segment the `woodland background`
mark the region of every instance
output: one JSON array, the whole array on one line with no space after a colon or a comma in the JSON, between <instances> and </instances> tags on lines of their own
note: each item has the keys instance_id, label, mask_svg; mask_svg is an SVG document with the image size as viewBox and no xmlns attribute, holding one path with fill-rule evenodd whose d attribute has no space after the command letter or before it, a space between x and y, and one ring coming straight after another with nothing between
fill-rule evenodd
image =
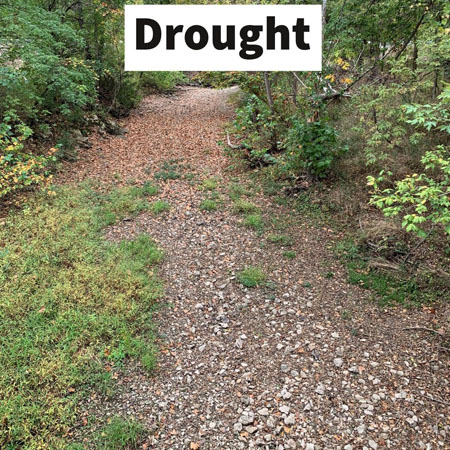
<instances>
[{"instance_id":1,"label":"woodland background","mask_svg":"<svg viewBox=\"0 0 450 450\"><path fill-rule=\"evenodd\" d=\"M448 138L450 132L449 111L450 42L449 5L441 0L379 1L336 0L324 3L324 68L322 73L204 73L197 76L202 83L219 87L238 83L244 94L238 109L234 129L249 165L263 168L268 176L289 183L293 189L320 181L327 189L325 200L352 219L367 207L366 200L389 216L400 216L403 229L424 238L433 233L448 235L450 228L448 189L449 181ZM0 5L1 36L0 47L0 177L0 195L5 200L16 191L50 183L56 160L74 158L74 129L85 131L109 114L120 118L137 105L146 89L170 89L186 78L178 72L126 73L123 69L123 7L126 1L64 0L4 1Z\"/></svg>"}]
</instances>

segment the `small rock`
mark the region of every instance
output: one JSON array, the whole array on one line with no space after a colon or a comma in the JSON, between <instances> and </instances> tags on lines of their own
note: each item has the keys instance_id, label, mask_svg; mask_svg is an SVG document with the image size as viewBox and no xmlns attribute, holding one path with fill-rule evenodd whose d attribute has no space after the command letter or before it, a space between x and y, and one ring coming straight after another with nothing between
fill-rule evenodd
<instances>
[{"instance_id":1,"label":"small rock","mask_svg":"<svg viewBox=\"0 0 450 450\"><path fill-rule=\"evenodd\" d=\"M274 416L270 416L267 421L267 423L266 421L268 427L270 428L274 428L276 426L277 420Z\"/></svg>"},{"instance_id":2,"label":"small rock","mask_svg":"<svg viewBox=\"0 0 450 450\"><path fill-rule=\"evenodd\" d=\"M356 429L359 434L363 434L364 433L366 428L364 424L361 424L360 426L356 428Z\"/></svg>"},{"instance_id":3,"label":"small rock","mask_svg":"<svg viewBox=\"0 0 450 450\"><path fill-rule=\"evenodd\" d=\"M283 405L279 408L280 412L281 412L285 414L288 414L290 410L290 407L285 405Z\"/></svg>"},{"instance_id":4,"label":"small rock","mask_svg":"<svg viewBox=\"0 0 450 450\"><path fill-rule=\"evenodd\" d=\"M281 393L282 398L286 400L290 399L292 396L292 394L288 391L285 389L283 389Z\"/></svg>"},{"instance_id":5,"label":"small rock","mask_svg":"<svg viewBox=\"0 0 450 450\"><path fill-rule=\"evenodd\" d=\"M249 425L253 423L254 421L254 416L253 412L244 412L242 416L240 417L239 422L243 425Z\"/></svg>"},{"instance_id":6,"label":"small rock","mask_svg":"<svg viewBox=\"0 0 450 450\"><path fill-rule=\"evenodd\" d=\"M416 426L418 422L418 420L417 416L414 415L414 416L410 418L406 418L407 423L412 427Z\"/></svg>"},{"instance_id":7,"label":"small rock","mask_svg":"<svg viewBox=\"0 0 450 450\"><path fill-rule=\"evenodd\" d=\"M233 429L235 432L239 432L241 431L243 427L242 423L238 422L234 424Z\"/></svg>"},{"instance_id":8,"label":"small rock","mask_svg":"<svg viewBox=\"0 0 450 450\"><path fill-rule=\"evenodd\" d=\"M267 416L269 415L269 411L268 409L264 407L265 408L260 409L258 412L258 414L263 416Z\"/></svg>"},{"instance_id":9,"label":"small rock","mask_svg":"<svg viewBox=\"0 0 450 450\"><path fill-rule=\"evenodd\" d=\"M324 386L320 384L321 385L318 385L315 391L317 393L320 395L323 395L325 391L325 390Z\"/></svg>"},{"instance_id":10,"label":"small rock","mask_svg":"<svg viewBox=\"0 0 450 450\"><path fill-rule=\"evenodd\" d=\"M369 440L369 446L374 450L376 450L378 448L378 444L374 441L373 440Z\"/></svg>"},{"instance_id":11,"label":"small rock","mask_svg":"<svg viewBox=\"0 0 450 450\"><path fill-rule=\"evenodd\" d=\"M291 413L284 419L284 423L287 425L294 425L296 420L295 419L295 415Z\"/></svg>"},{"instance_id":12,"label":"small rock","mask_svg":"<svg viewBox=\"0 0 450 450\"><path fill-rule=\"evenodd\" d=\"M342 358L335 358L333 361L334 365L337 367L342 367L343 363L343 362Z\"/></svg>"},{"instance_id":13,"label":"small rock","mask_svg":"<svg viewBox=\"0 0 450 450\"><path fill-rule=\"evenodd\" d=\"M285 444L286 448L288 448L295 449L297 446L295 440L291 438L291 439L288 440Z\"/></svg>"}]
</instances>

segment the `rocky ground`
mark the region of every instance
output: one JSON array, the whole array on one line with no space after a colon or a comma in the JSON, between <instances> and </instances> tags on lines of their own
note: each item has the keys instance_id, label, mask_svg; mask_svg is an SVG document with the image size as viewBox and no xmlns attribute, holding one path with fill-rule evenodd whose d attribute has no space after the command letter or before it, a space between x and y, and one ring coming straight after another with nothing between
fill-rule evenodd
<instances>
[{"instance_id":1,"label":"rocky ground","mask_svg":"<svg viewBox=\"0 0 450 450\"><path fill-rule=\"evenodd\" d=\"M155 376L150 377L134 366L119 377L120 392L111 399L93 397L85 407L87 416L94 410L108 416L133 416L147 426L148 434L141 448L174 449L391 449L450 449L450 395L448 354L435 328L436 321L445 321L445 307L405 311L400 308L380 309L365 291L346 284L346 274L331 251L335 237L333 231L313 224L255 192L250 200L262 208L265 218L291 217L285 233L292 237L293 260L282 256L287 249L240 225L243 218L234 213L227 187L233 174L227 169L229 162L216 142L223 138L223 125L233 112L226 100L230 92L186 87L173 96L150 96L123 125L129 130L125 137L97 138L85 157L65 171L65 182L96 176L105 182L150 181L166 161L175 160L192 176L165 181L158 197L172 204L170 211L160 216L146 213L108 229L106 235L111 240L129 239L139 233L149 233L167 254L160 273L166 284L164 307L156 314L161 352ZM208 194L199 188L199 180L215 175L218 179L217 195L221 202L218 211L200 211L200 204ZM255 289L246 288L235 279L240 270L249 265L260 266L268 276L268 283ZM245 183L245 173L240 175L241 183Z\"/></svg>"}]
</instances>

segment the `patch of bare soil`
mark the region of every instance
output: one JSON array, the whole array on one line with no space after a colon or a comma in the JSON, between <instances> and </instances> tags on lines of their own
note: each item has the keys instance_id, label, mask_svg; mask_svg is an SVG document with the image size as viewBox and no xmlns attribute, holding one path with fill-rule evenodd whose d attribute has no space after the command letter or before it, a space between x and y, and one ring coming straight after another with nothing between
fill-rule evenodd
<instances>
[{"instance_id":1,"label":"patch of bare soil","mask_svg":"<svg viewBox=\"0 0 450 450\"><path fill-rule=\"evenodd\" d=\"M146 213L108 229L105 235L112 240L128 239L140 233L149 233L165 251L166 257L161 269L166 288L164 301L168 304L156 314L161 352L157 371L151 378L135 366L119 376L120 392L112 398L92 397L85 414L134 416L148 428L148 434L142 448L173 449L383 449L449 449L450 420L448 356L438 335L429 331L445 313L433 308L411 311L395 308L383 310L367 299L367 292L347 284L345 273L329 250L335 236L331 230L315 227L297 216L287 233L293 237L294 260L283 257L286 249L241 226L226 192L223 170L228 163L217 143L223 136L223 124L233 114L226 101L229 92L191 88L180 90L176 96L149 96L124 125L130 130L125 138L97 139L94 147L67 172L66 180L79 180L92 176L113 182L115 172L123 179L148 180L169 159L182 157L196 174L207 173L219 176L219 192L223 202L218 211L202 212L199 207L206 194L194 183L182 178L165 182L159 197L172 205L170 212L157 217ZM245 288L236 280L237 272L249 265L259 266L268 274L269 285L252 289ZM266 217L292 213L258 195L251 199L264 209Z\"/></svg>"}]
</instances>

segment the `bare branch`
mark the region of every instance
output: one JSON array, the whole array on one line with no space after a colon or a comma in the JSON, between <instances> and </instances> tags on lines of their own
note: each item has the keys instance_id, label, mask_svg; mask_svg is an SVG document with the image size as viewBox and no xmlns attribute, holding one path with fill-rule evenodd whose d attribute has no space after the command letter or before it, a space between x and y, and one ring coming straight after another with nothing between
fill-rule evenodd
<instances>
[{"instance_id":1,"label":"bare branch","mask_svg":"<svg viewBox=\"0 0 450 450\"><path fill-rule=\"evenodd\" d=\"M227 137L227 142L229 147L233 149L242 149L242 146L239 146L232 144L230 138L228 130L226 133Z\"/></svg>"},{"instance_id":2,"label":"bare branch","mask_svg":"<svg viewBox=\"0 0 450 450\"><path fill-rule=\"evenodd\" d=\"M425 11L416 25L413 31L406 41L405 41L403 45L398 53L395 58L397 60L401 55L404 51L410 42L414 37L418 31L420 26L425 18L426 13Z\"/></svg>"}]
</instances>

